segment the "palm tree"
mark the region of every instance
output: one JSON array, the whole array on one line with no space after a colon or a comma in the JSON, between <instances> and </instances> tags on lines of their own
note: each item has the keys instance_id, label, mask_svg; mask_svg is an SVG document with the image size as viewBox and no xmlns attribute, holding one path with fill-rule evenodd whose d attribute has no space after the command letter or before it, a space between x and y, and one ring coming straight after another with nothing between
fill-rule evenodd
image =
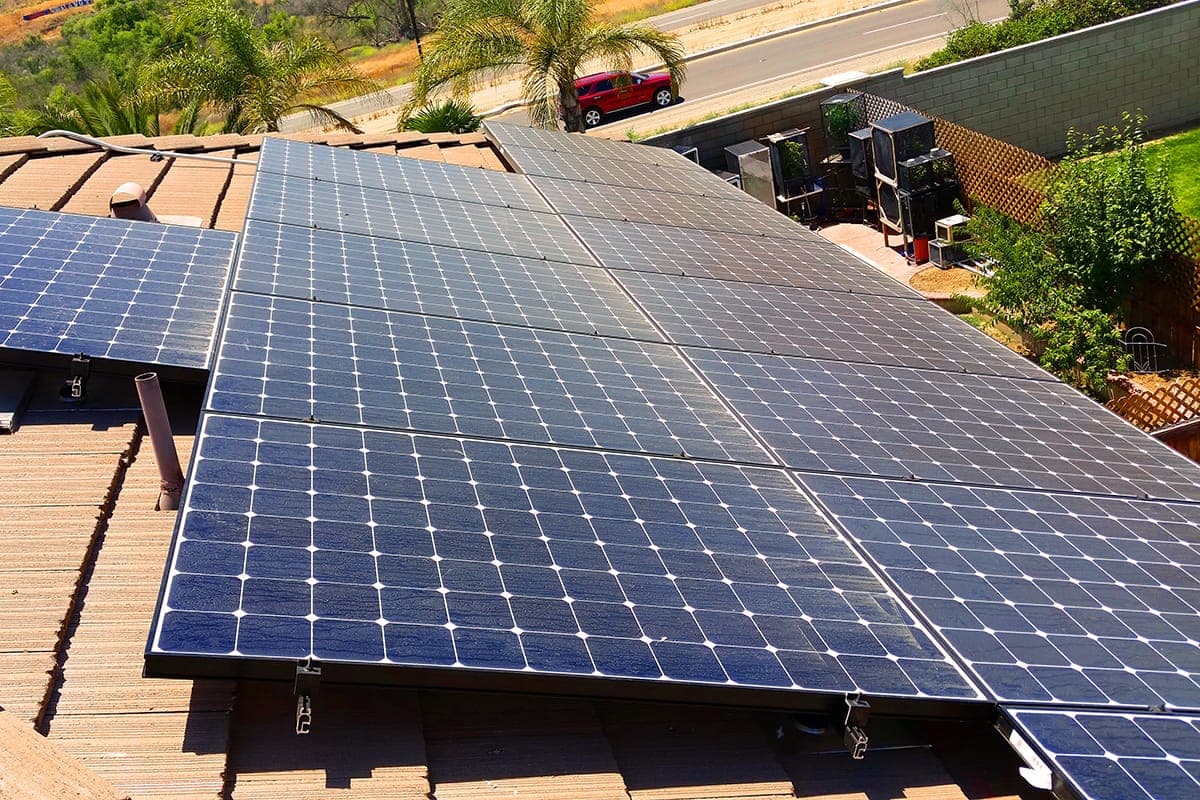
<instances>
[{"instance_id":1,"label":"palm tree","mask_svg":"<svg viewBox=\"0 0 1200 800\"><path fill-rule=\"evenodd\" d=\"M37 113L16 106L17 95L15 89L9 79L4 74L0 73L0 137L18 136L36 134L46 129Z\"/></svg>"},{"instance_id":2,"label":"palm tree","mask_svg":"<svg viewBox=\"0 0 1200 800\"><path fill-rule=\"evenodd\" d=\"M647 51L661 60L678 83L684 72L683 49L676 36L643 26L629 25L614 26L596 20L590 0L449 0L429 50L414 76L412 98L407 111L427 103L432 92L449 85L457 95L466 91L470 77L478 73L497 75L515 67L521 72L523 92L533 123L542 127L555 126L560 109L568 131L582 131L584 126L574 83L586 61L596 60L613 69L629 70L634 52Z\"/></svg>"},{"instance_id":3,"label":"palm tree","mask_svg":"<svg viewBox=\"0 0 1200 800\"><path fill-rule=\"evenodd\" d=\"M63 128L98 137L137 134L153 137L163 134L162 115L157 104L146 100L138 89L135 76L123 81L109 75L106 79L87 82L79 94L71 94L64 91L53 93L40 113L42 123L48 128ZM199 115L199 103L194 101L188 106L179 110L169 131L174 134L197 133L203 127Z\"/></svg>"},{"instance_id":4,"label":"palm tree","mask_svg":"<svg viewBox=\"0 0 1200 800\"><path fill-rule=\"evenodd\" d=\"M143 75L147 100L165 101L184 107L197 98L224 116L227 132L278 131L281 118L296 111L308 112L319 124L333 124L357 133L357 129L340 114L314 101L317 95L334 93L361 94L377 91L377 85L361 76L354 67L323 38L298 34L274 40L245 13L234 8L229 0L186 0L173 12L171 22L176 30L197 32L197 43L167 56L150 65Z\"/></svg>"}]
</instances>

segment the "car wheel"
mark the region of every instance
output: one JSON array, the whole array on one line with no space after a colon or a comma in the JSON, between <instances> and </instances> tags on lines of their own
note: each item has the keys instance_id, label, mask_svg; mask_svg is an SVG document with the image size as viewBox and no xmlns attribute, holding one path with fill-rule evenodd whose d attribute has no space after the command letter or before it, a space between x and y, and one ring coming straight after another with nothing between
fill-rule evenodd
<instances>
[{"instance_id":1,"label":"car wheel","mask_svg":"<svg viewBox=\"0 0 1200 800\"><path fill-rule=\"evenodd\" d=\"M586 128L590 128L595 127L601 123L603 115L599 108L593 107L589 107L583 111L583 120Z\"/></svg>"},{"instance_id":2,"label":"car wheel","mask_svg":"<svg viewBox=\"0 0 1200 800\"><path fill-rule=\"evenodd\" d=\"M663 108L672 105L675 99L673 92L668 88L664 88L657 91L654 96L654 103L656 107Z\"/></svg>"}]
</instances>

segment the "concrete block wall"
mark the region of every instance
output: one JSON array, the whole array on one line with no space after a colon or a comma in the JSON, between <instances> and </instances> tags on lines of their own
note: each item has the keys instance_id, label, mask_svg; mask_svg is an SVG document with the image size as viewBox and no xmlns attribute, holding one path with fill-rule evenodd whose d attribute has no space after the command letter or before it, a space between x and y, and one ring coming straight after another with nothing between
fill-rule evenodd
<instances>
[{"instance_id":1,"label":"concrete block wall","mask_svg":"<svg viewBox=\"0 0 1200 800\"><path fill-rule=\"evenodd\" d=\"M1150 130L1168 130L1200 120L1200 0L1191 0L1096 27L905 77L900 69L882 73L855 84L854 88L885 97L1049 157L1065 151L1067 131L1073 127L1084 131L1119 122L1121 111L1143 110ZM834 92L829 88L751 109L648 140L656 144L689 143L700 147L702 162L711 167L721 166L723 146L788 128L810 126L819 131L819 102ZM822 146L820 134L812 137L815 151Z\"/></svg>"}]
</instances>

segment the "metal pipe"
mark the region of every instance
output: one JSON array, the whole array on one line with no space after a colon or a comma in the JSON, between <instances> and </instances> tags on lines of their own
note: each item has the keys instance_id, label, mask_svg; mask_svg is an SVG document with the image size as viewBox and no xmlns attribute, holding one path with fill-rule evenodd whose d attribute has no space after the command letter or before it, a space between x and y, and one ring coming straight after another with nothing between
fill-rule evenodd
<instances>
[{"instance_id":1,"label":"metal pipe","mask_svg":"<svg viewBox=\"0 0 1200 800\"><path fill-rule=\"evenodd\" d=\"M178 507L184 479L173 438L170 424L157 374L152 371L136 376L135 382L148 433L150 437L161 479L159 500L155 510L174 510Z\"/></svg>"},{"instance_id":2,"label":"metal pipe","mask_svg":"<svg viewBox=\"0 0 1200 800\"><path fill-rule=\"evenodd\" d=\"M185 153L167 150L160 150L152 148L138 148L118 145L93 137L67 130L53 129L38 135L39 139L54 137L62 137L97 147L112 152L131 155L148 154L152 159L173 158L180 158L231 164L238 166L256 166L257 161L245 160L191 153Z\"/></svg>"}]
</instances>

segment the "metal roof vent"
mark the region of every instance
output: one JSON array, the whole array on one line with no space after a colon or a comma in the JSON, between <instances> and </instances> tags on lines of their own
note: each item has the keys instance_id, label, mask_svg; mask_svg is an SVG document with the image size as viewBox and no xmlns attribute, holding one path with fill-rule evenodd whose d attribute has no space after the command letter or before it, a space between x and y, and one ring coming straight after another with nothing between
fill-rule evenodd
<instances>
[{"instance_id":1,"label":"metal roof vent","mask_svg":"<svg viewBox=\"0 0 1200 800\"><path fill-rule=\"evenodd\" d=\"M110 199L109 205L111 214L114 218L151 222L159 221L147 204L145 191L137 182L126 182L118 187Z\"/></svg>"}]
</instances>

